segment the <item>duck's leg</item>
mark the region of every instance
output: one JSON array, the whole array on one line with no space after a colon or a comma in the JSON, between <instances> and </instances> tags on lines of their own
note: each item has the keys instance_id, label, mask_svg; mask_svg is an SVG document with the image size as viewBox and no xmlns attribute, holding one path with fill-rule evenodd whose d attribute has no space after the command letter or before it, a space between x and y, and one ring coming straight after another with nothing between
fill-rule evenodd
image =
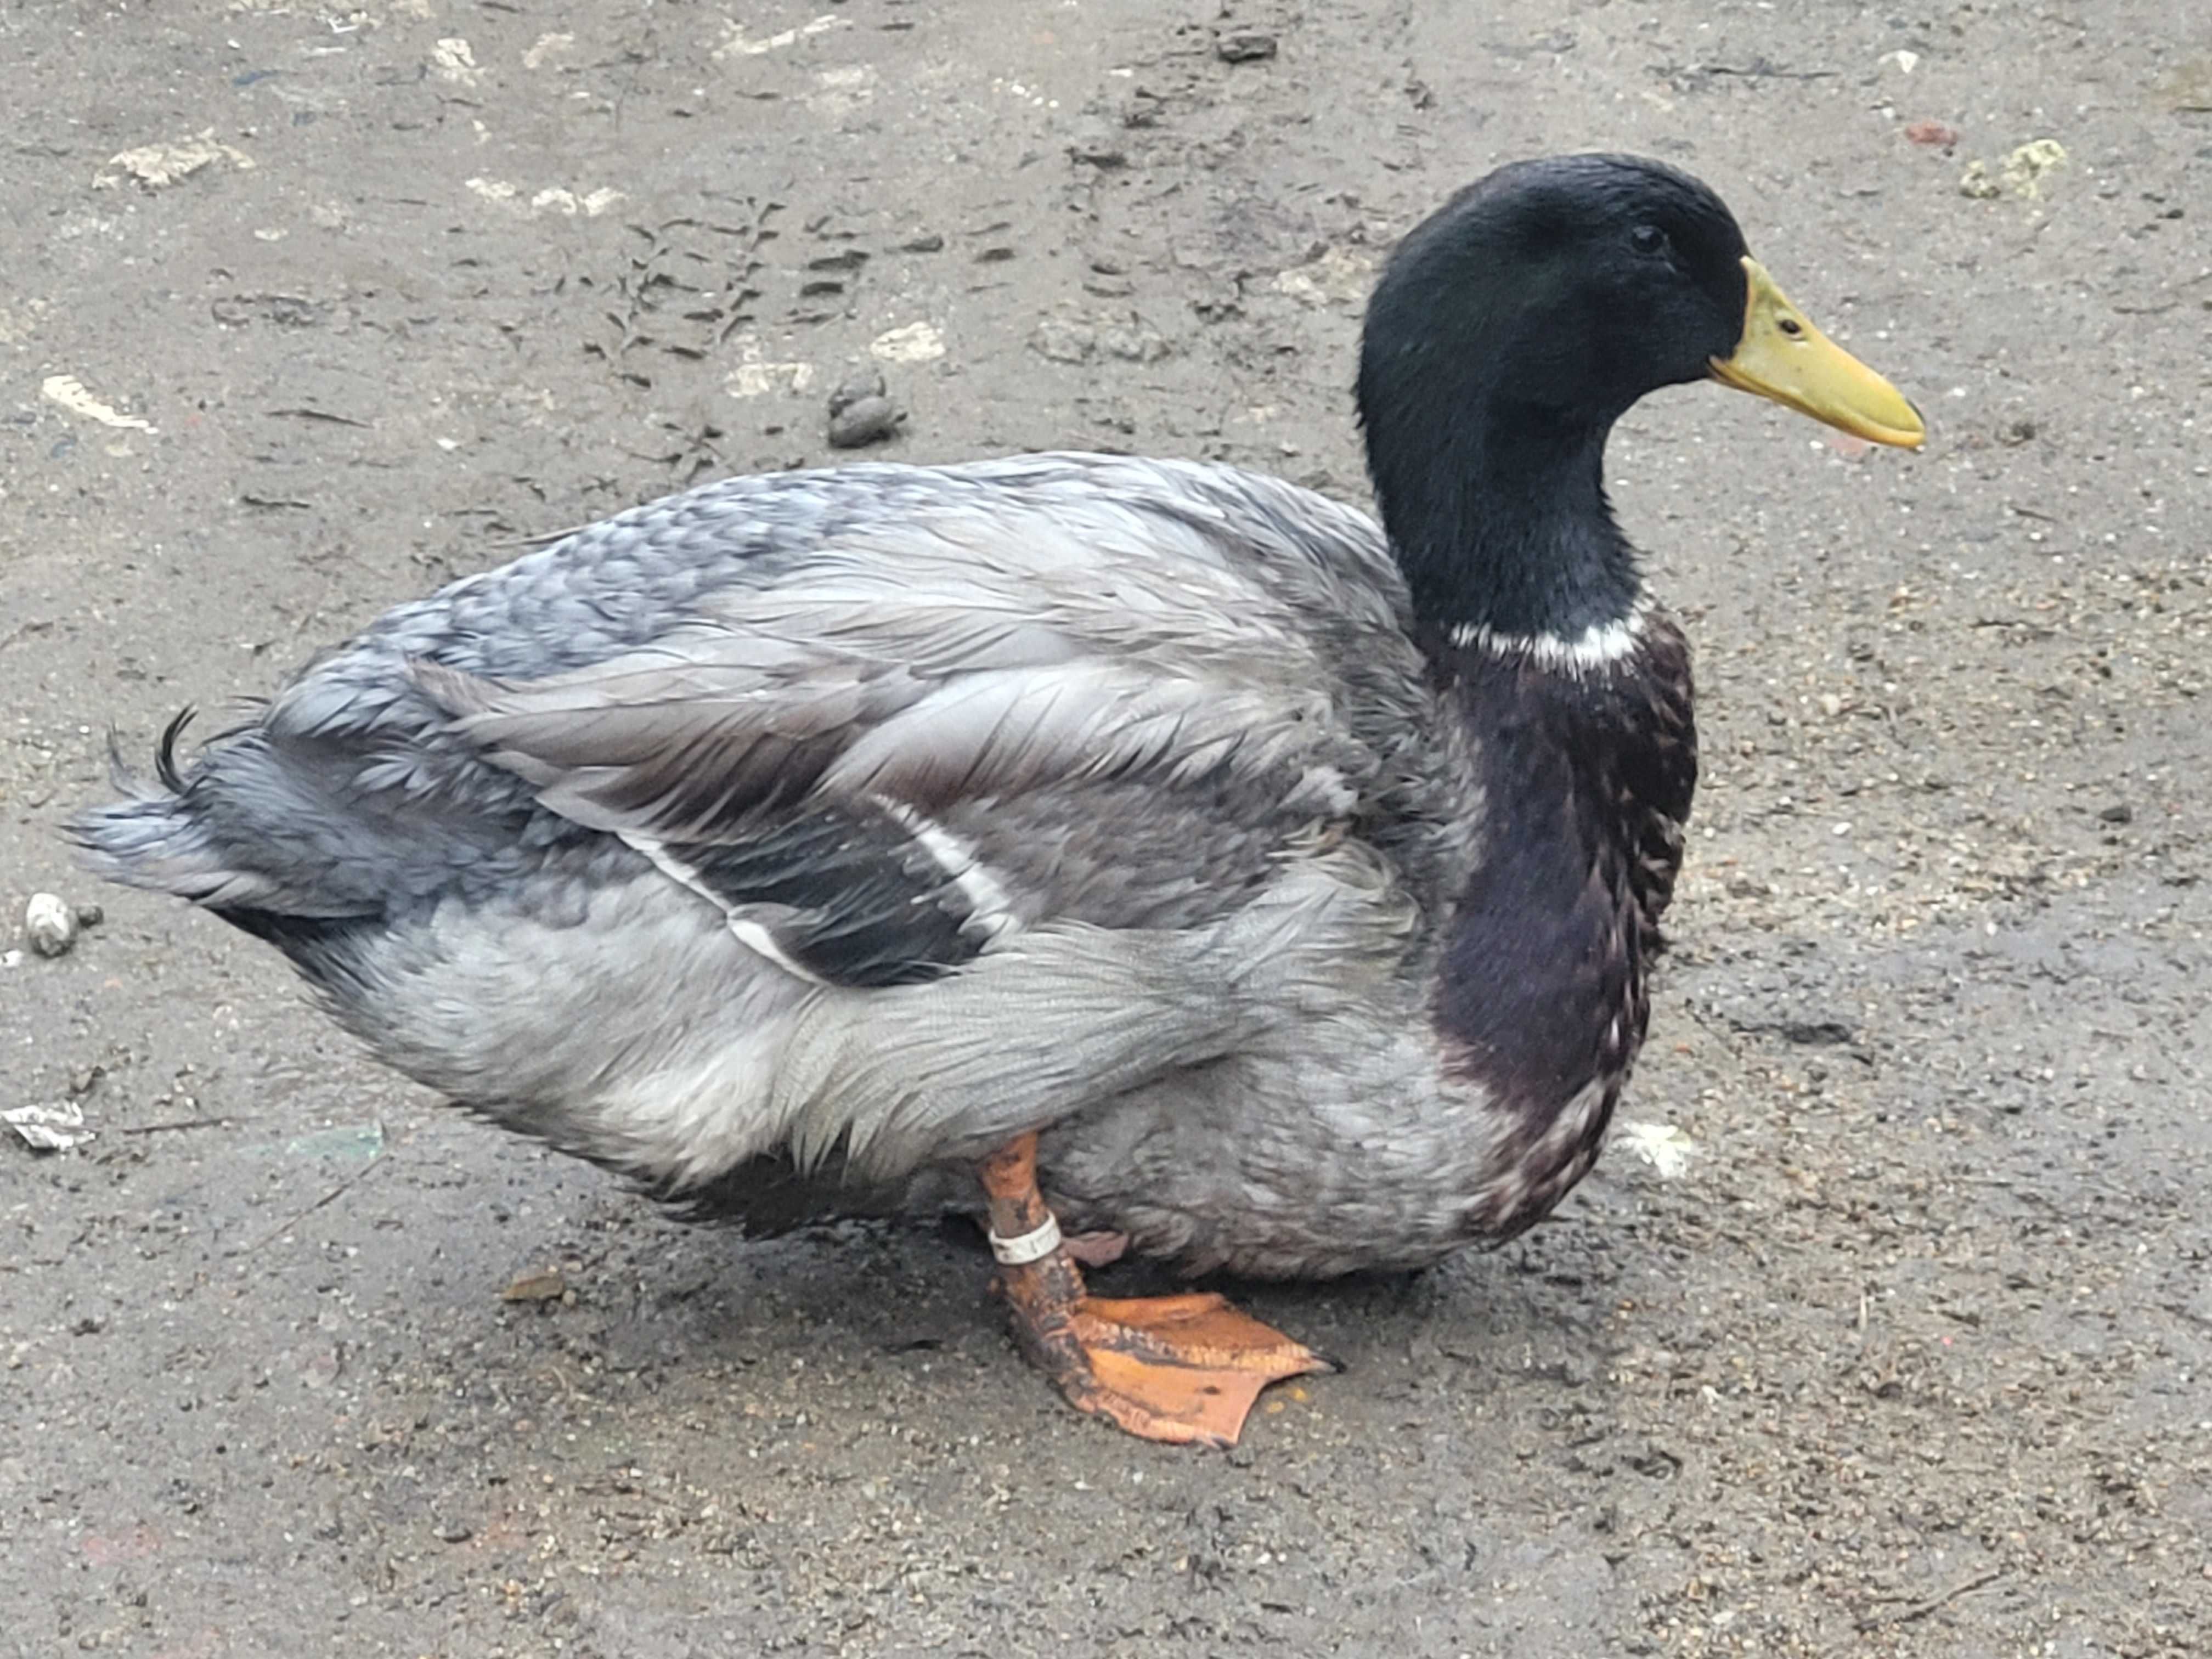
<instances>
[{"instance_id":1,"label":"duck's leg","mask_svg":"<svg viewBox=\"0 0 2212 1659\"><path fill-rule=\"evenodd\" d=\"M979 1171L988 1201L992 1246L1002 1266L1001 1282L1020 1347L1079 1409L1107 1417L1132 1435L1164 1442L1233 1445L1260 1391L1272 1381L1332 1367L1327 1359L1207 1293L1136 1299L1093 1299L1061 1239L1036 1181L1036 1135L1027 1133L982 1162Z\"/></svg>"}]
</instances>

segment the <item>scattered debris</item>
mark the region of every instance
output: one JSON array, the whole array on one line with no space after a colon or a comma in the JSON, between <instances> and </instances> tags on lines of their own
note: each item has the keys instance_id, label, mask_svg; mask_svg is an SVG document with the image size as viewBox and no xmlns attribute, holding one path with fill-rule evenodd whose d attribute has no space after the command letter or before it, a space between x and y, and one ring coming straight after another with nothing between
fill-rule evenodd
<instances>
[{"instance_id":1,"label":"scattered debris","mask_svg":"<svg viewBox=\"0 0 2212 1659\"><path fill-rule=\"evenodd\" d=\"M1856 1620L1857 1632L1866 1633L1889 1626L1912 1623L1939 1611L1960 1598L1998 1582L2006 1576L2002 1569L1984 1571L1935 1597L1914 1602L1899 1610L1873 1613Z\"/></svg>"},{"instance_id":2,"label":"scattered debris","mask_svg":"<svg viewBox=\"0 0 2212 1659\"><path fill-rule=\"evenodd\" d=\"M1173 354L1173 347L1164 337L1137 320L1127 324L1106 325L1098 331L1098 343L1109 355L1131 362L1147 363L1161 361Z\"/></svg>"},{"instance_id":3,"label":"scattered debris","mask_svg":"<svg viewBox=\"0 0 2212 1659\"><path fill-rule=\"evenodd\" d=\"M1999 176L1992 179L1988 163L1979 159L1970 161L1958 183L1960 193L1972 199L1996 199L2007 193L2027 202L2039 198L2046 177L2068 164L2067 150L2054 139L2033 140L2014 149L2004 159Z\"/></svg>"},{"instance_id":4,"label":"scattered debris","mask_svg":"<svg viewBox=\"0 0 2212 1659\"><path fill-rule=\"evenodd\" d=\"M1048 318L1039 324L1030 339L1030 348L1049 361L1078 365L1089 361L1097 350L1097 331L1085 324L1063 318Z\"/></svg>"},{"instance_id":5,"label":"scattered debris","mask_svg":"<svg viewBox=\"0 0 2212 1659\"><path fill-rule=\"evenodd\" d=\"M826 438L831 447L843 449L859 448L885 441L895 435L906 419L905 413L886 397L872 396L859 398L831 416Z\"/></svg>"},{"instance_id":6,"label":"scattered debris","mask_svg":"<svg viewBox=\"0 0 2212 1659\"><path fill-rule=\"evenodd\" d=\"M919 321L885 331L870 343L870 353L878 359L890 362L913 363L931 361L945 356L946 349L941 332L929 322Z\"/></svg>"},{"instance_id":7,"label":"scattered debris","mask_svg":"<svg viewBox=\"0 0 2212 1659\"><path fill-rule=\"evenodd\" d=\"M1170 341L1132 313L1125 322L1102 319L1096 324L1066 317L1048 317L1040 322L1030 338L1030 348L1050 361L1074 364L1088 362L1099 353L1137 363L1153 363L1173 355L1174 348Z\"/></svg>"},{"instance_id":8,"label":"scattered debris","mask_svg":"<svg viewBox=\"0 0 2212 1659\"><path fill-rule=\"evenodd\" d=\"M542 68L554 56L571 51L574 46L574 35L568 33L547 33L541 35L536 42L524 52L521 62L526 68L533 70Z\"/></svg>"},{"instance_id":9,"label":"scattered debris","mask_svg":"<svg viewBox=\"0 0 2212 1659\"><path fill-rule=\"evenodd\" d=\"M1649 67L1651 74L1668 82L1676 91L1687 94L1711 90L1714 82L1720 79L1810 81L1837 77L1840 71L1831 69L1797 70L1782 67L1762 55L1754 55L1747 64L1737 65L1715 64L1655 64Z\"/></svg>"},{"instance_id":10,"label":"scattered debris","mask_svg":"<svg viewBox=\"0 0 2212 1659\"><path fill-rule=\"evenodd\" d=\"M225 160L240 170L252 170L257 163L242 151L214 139L212 127L192 137L174 143L152 144L128 149L110 157L104 170L94 176L95 188L112 188L127 176L150 191L178 183L217 161Z\"/></svg>"},{"instance_id":11,"label":"scattered debris","mask_svg":"<svg viewBox=\"0 0 2212 1659\"><path fill-rule=\"evenodd\" d=\"M1919 54L1908 49L1898 49L1884 55L1880 61L1884 64L1893 64L1904 74L1910 75L1915 71L1921 59Z\"/></svg>"},{"instance_id":12,"label":"scattered debris","mask_svg":"<svg viewBox=\"0 0 2212 1659\"><path fill-rule=\"evenodd\" d=\"M623 191L605 185L581 194L562 187L549 187L539 190L526 202L522 198L522 187L507 179L474 175L465 181L465 188L486 200L533 218L550 210L571 216L597 217L625 198Z\"/></svg>"},{"instance_id":13,"label":"scattered debris","mask_svg":"<svg viewBox=\"0 0 2212 1659\"><path fill-rule=\"evenodd\" d=\"M27 1146L37 1151L64 1151L94 1139L97 1133L84 1127L83 1107L74 1100L46 1105L29 1105L0 1111L0 1120L14 1129Z\"/></svg>"},{"instance_id":14,"label":"scattered debris","mask_svg":"<svg viewBox=\"0 0 2212 1659\"><path fill-rule=\"evenodd\" d=\"M541 190L532 199L530 205L533 214L548 210L556 210L570 216L581 213L587 217L598 217L617 202L625 199L623 191L603 185L580 197L568 190L556 187Z\"/></svg>"},{"instance_id":15,"label":"scattered debris","mask_svg":"<svg viewBox=\"0 0 2212 1659\"><path fill-rule=\"evenodd\" d=\"M1237 31L1217 37L1214 53L1222 62L1234 64L1271 60L1278 55L1279 44L1275 35L1256 31Z\"/></svg>"},{"instance_id":16,"label":"scattered debris","mask_svg":"<svg viewBox=\"0 0 2212 1659\"><path fill-rule=\"evenodd\" d=\"M541 1304L562 1300L569 1291L564 1275L558 1268L547 1268L520 1274L501 1291L501 1298L504 1302Z\"/></svg>"},{"instance_id":17,"label":"scattered debris","mask_svg":"<svg viewBox=\"0 0 2212 1659\"><path fill-rule=\"evenodd\" d=\"M866 399L887 397L887 383L879 370L864 367L853 370L831 392L828 399L829 412L834 416Z\"/></svg>"},{"instance_id":18,"label":"scattered debris","mask_svg":"<svg viewBox=\"0 0 2212 1659\"><path fill-rule=\"evenodd\" d=\"M229 1127L240 1121L228 1116L198 1116L148 1124L123 1126L118 1132L124 1134L139 1136Z\"/></svg>"},{"instance_id":19,"label":"scattered debris","mask_svg":"<svg viewBox=\"0 0 2212 1659\"><path fill-rule=\"evenodd\" d=\"M14 305L0 305L0 346L15 346L26 343L36 331L41 319L51 308L50 302L41 299L32 298Z\"/></svg>"},{"instance_id":20,"label":"scattered debris","mask_svg":"<svg viewBox=\"0 0 2212 1659\"><path fill-rule=\"evenodd\" d=\"M1919 145L1948 149L1957 143L1960 136L1958 130L1939 120L1924 119L1910 123L1903 131L1909 142Z\"/></svg>"},{"instance_id":21,"label":"scattered debris","mask_svg":"<svg viewBox=\"0 0 2212 1659\"><path fill-rule=\"evenodd\" d=\"M1374 261L1368 256L1339 246L1328 246L1303 264L1279 271L1271 286L1308 306L1357 305L1364 301L1372 278Z\"/></svg>"},{"instance_id":22,"label":"scattered debris","mask_svg":"<svg viewBox=\"0 0 2212 1659\"><path fill-rule=\"evenodd\" d=\"M813 364L799 361L773 362L764 360L763 345L758 335L748 332L735 337L732 343L739 360L725 381L730 394L744 399L775 393L796 393L805 392L813 385L816 373Z\"/></svg>"},{"instance_id":23,"label":"scattered debris","mask_svg":"<svg viewBox=\"0 0 2212 1659\"><path fill-rule=\"evenodd\" d=\"M1690 1160L1700 1150L1685 1133L1673 1125L1645 1121L1626 1121L1622 1124L1614 1143L1647 1162L1662 1179L1677 1179L1686 1172Z\"/></svg>"},{"instance_id":24,"label":"scattered debris","mask_svg":"<svg viewBox=\"0 0 2212 1659\"><path fill-rule=\"evenodd\" d=\"M33 894L26 905L24 933L32 949L40 956L51 958L66 954L76 944L79 926L77 915L58 896L46 891Z\"/></svg>"},{"instance_id":25,"label":"scattered debris","mask_svg":"<svg viewBox=\"0 0 2212 1659\"><path fill-rule=\"evenodd\" d=\"M827 441L835 448L860 448L892 437L907 416L888 397L885 380L878 370L866 367L854 370L830 392L828 401L829 421Z\"/></svg>"},{"instance_id":26,"label":"scattered debris","mask_svg":"<svg viewBox=\"0 0 2212 1659\"><path fill-rule=\"evenodd\" d=\"M1127 151L1118 143L1104 137L1091 137L1070 145L1068 152L1071 160L1079 164L1092 166L1103 171L1120 169L1128 165Z\"/></svg>"},{"instance_id":27,"label":"scattered debris","mask_svg":"<svg viewBox=\"0 0 2212 1659\"><path fill-rule=\"evenodd\" d=\"M2179 64L2160 84L2156 89L2172 110L2179 113L2212 113L2212 56L2200 56Z\"/></svg>"},{"instance_id":28,"label":"scattered debris","mask_svg":"<svg viewBox=\"0 0 2212 1659\"><path fill-rule=\"evenodd\" d=\"M880 74L873 65L842 65L817 71L814 78L818 90L806 95L804 100L810 108L833 118L848 115L872 99Z\"/></svg>"},{"instance_id":29,"label":"scattered debris","mask_svg":"<svg viewBox=\"0 0 2212 1659\"><path fill-rule=\"evenodd\" d=\"M474 57L472 48L467 40L459 37L447 37L435 40L431 53L431 64L441 78L459 85L474 87L480 82L481 73Z\"/></svg>"},{"instance_id":30,"label":"scattered debris","mask_svg":"<svg viewBox=\"0 0 2212 1659\"><path fill-rule=\"evenodd\" d=\"M374 1162L385 1151L385 1136L380 1121L333 1127L278 1141L261 1143L240 1148L238 1155L249 1158L274 1157L312 1158L338 1162Z\"/></svg>"},{"instance_id":31,"label":"scattered debris","mask_svg":"<svg viewBox=\"0 0 2212 1659\"><path fill-rule=\"evenodd\" d=\"M1125 95L1116 101L1116 111L1120 123L1125 128L1135 130L1156 127L1161 123L1165 102L1159 94L1142 86L1130 88Z\"/></svg>"},{"instance_id":32,"label":"scattered debris","mask_svg":"<svg viewBox=\"0 0 2212 1659\"><path fill-rule=\"evenodd\" d=\"M2002 189L1996 180L1990 177L1986 163L1978 158L1970 161L1961 175L1957 187L1960 194L1972 199L1992 200L2002 197Z\"/></svg>"},{"instance_id":33,"label":"scattered debris","mask_svg":"<svg viewBox=\"0 0 2212 1659\"><path fill-rule=\"evenodd\" d=\"M711 54L717 61L726 61L735 58L755 57L793 46L800 39L852 26L849 20L826 13L803 25L762 37L750 36L735 21L725 21L726 40Z\"/></svg>"},{"instance_id":34,"label":"scattered debris","mask_svg":"<svg viewBox=\"0 0 2212 1659\"><path fill-rule=\"evenodd\" d=\"M2039 198L2045 177L2068 164L2068 153L2057 140L2044 138L2032 141L2015 149L2006 157L2002 179L2007 190L2025 200Z\"/></svg>"},{"instance_id":35,"label":"scattered debris","mask_svg":"<svg viewBox=\"0 0 2212 1659\"><path fill-rule=\"evenodd\" d=\"M89 392L76 376L64 374L47 377L40 385L42 396L72 414L113 428L152 433L156 429L144 418L123 414Z\"/></svg>"}]
</instances>

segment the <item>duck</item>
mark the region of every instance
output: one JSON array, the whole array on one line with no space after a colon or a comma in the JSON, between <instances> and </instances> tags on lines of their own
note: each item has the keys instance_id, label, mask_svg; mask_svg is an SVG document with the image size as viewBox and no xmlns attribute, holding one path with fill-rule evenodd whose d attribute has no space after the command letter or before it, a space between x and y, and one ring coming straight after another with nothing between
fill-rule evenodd
<instances>
[{"instance_id":1,"label":"duck","mask_svg":"<svg viewBox=\"0 0 2212 1659\"><path fill-rule=\"evenodd\" d=\"M188 901L278 950L373 1056L484 1119L615 1171L685 1214L769 1231L836 1217L978 1214L1018 1346L1074 1407L1147 1440L1232 1443L1264 1387L1331 1362L1208 1290L1119 1299L1091 1294L1084 1270L1124 1253L1194 1274L1303 1279L1422 1267L1532 1226L1592 1168L1648 1027L1648 972L1681 863L1698 766L1689 644L1647 587L1603 485L1608 432L1648 392L1701 380L1762 396L1879 446L1920 447L1920 413L1785 297L1711 187L1656 160L1592 153L1506 164L1453 195L1391 252L1367 305L1354 389L1377 516L1269 476L1198 461L1062 452L929 467L879 463L724 479L638 507L385 613L185 757L173 721L152 769L71 823L82 857L105 878Z\"/></svg>"}]
</instances>

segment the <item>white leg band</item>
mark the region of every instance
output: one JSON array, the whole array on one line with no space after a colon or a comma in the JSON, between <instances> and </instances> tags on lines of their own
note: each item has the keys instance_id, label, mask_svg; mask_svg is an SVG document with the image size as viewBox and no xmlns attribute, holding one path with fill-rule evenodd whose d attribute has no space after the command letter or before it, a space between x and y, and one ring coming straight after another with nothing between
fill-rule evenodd
<instances>
[{"instance_id":1,"label":"white leg band","mask_svg":"<svg viewBox=\"0 0 2212 1659\"><path fill-rule=\"evenodd\" d=\"M994 1255L1000 1264L1010 1266L1028 1265L1048 1256L1061 1245L1061 1234L1056 1219L1048 1212L1043 1223L1031 1232L1009 1239L992 1231L988 1234Z\"/></svg>"}]
</instances>

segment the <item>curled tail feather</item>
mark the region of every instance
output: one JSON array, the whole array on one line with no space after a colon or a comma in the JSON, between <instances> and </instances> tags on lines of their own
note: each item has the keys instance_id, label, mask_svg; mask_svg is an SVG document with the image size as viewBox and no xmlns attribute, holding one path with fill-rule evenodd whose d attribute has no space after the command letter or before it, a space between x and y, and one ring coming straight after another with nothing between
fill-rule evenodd
<instances>
[{"instance_id":1,"label":"curled tail feather","mask_svg":"<svg viewBox=\"0 0 2212 1659\"><path fill-rule=\"evenodd\" d=\"M76 815L64 828L88 868L99 876L125 885L166 893L210 908L251 906L270 896L274 885L264 877L238 868L219 847L192 799L193 784L176 761L179 740L198 711L187 706L169 722L158 742L151 781L128 764L111 733L111 781L123 798Z\"/></svg>"}]
</instances>

